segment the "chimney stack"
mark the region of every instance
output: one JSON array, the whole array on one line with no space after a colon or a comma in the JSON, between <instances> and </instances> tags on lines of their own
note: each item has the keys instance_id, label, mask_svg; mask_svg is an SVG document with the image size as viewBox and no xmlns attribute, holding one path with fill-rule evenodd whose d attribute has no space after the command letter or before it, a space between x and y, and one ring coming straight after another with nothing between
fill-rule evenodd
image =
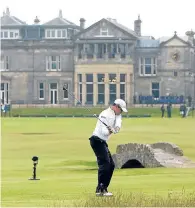
<instances>
[{"instance_id":1,"label":"chimney stack","mask_svg":"<svg viewBox=\"0 0 195 208\"><path fill-rule=\"evenodd\" d=\"M38 25L40 21L36 15L35 21L34 19L34 24Z\"/></svg>"},{"instance_id":2,"label":"chimney stack","mask_svg":"<svg viewBox=\"0 0 195 208\"><path fill-rule=\"evenodd\" d=\"M86 20L84 18L80 18L80 29L83 30L85 29L85 22Z\"/></svg>"},{"instance_id":3,"label":"chimney stack","mask_svg":"<svg viewBox=\"0 0 195 208\"><path fill-rule=\"evenodd\" d=\"M63 18L62 11L63 10L59 10L59 18Z\"/></svg>"},{"instance_id":4,"label":"chimney stack","mask_svg":"<svg viewBox=\"0 0 195 208\"><path fill-rule=\"evenodd\" d=\"M9 16L10 16L10 12L8 6L6 9L6 13L5 14Z\"/></svg>"},{"instance_id":5,"label":"chimney stack","mask_svg":"<svg viewBox=\"0 0 195 208\"><path fill-rule=\"evenodd\" d=\"M140 15L138 15L138 19L134 21L134 29L135 33L139 36L141 36L141 25L142 21L140 19Z\"/></svg>"},{"instance_id":6,"label":"chimney stack","mask_svg":"<svg viewBox=\"0 0 195 208\"><path fill-rule=\"evenodd\" d=\"M188 31L185 33L188 37L188 43L189 41L192 45L194 41L194 37L195 31L194 33L191 29L191 31Z\"/></svg>"}]
</instances>

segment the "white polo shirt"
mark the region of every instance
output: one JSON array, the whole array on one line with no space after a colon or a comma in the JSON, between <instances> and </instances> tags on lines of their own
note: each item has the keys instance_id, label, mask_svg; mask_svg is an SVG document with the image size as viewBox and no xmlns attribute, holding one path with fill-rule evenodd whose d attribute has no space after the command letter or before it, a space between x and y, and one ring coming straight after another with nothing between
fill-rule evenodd
<instances>
[{"instance_id":1,"label":"white polo shirt","mask_svg":"<svg viewBox=\"0 0 195 208\"><path fill-rule=\"evenodd\" d=\"M118 127L119 129L121 128L122 120L122 116L120 115L115 115L114 111L109 107L109 108L101 112L99 116L100 121L98 120L96 124L95 130L93 131L93 135L98 137L103 140L108 141L110 135L109 131L105 125L101 122L102 121L106 124L112 128L114 128Z\"/></svg>"}]
</instances>

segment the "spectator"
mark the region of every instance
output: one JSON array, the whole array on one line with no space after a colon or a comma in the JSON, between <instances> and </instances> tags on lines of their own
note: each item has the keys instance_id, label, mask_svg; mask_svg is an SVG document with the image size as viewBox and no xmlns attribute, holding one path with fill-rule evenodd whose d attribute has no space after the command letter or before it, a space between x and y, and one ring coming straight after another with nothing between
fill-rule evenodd
<instances>
[{"instance_id":1,"label":"spectator","mask_svg":"<svg viewBox=\"0 0 195 208\"><path fill-rule=\"evenodd\" d=\"M164 118L165 109L164 104L162 104L161 109L162 114L162 118Z\"/></svg>"},{"instance_id":2,"label":"spectator","mask_svg":"<svg viewBox=\"0 0 195 208\"><path fill-rule=\"evenodd\" d=\"M171 107L172 109L171 103L168 103L167 108L167 117L170 118L171 118L171 110L172 112Z\"/></svg>"}]
</instances>

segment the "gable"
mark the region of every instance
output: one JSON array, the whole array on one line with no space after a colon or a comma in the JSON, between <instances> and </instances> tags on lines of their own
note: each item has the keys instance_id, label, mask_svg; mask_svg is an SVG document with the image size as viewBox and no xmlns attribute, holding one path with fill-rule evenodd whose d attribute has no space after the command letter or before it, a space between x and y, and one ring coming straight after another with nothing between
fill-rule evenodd
<instances>
[{"instance_id":1,"label":"gable","mask_svg":"<svg viewBox=\"0 0 195 208\"><path fill-rule=\"evenodd\" d=\"M178 46L180 47L185 46L189 46L189 43L183 38L178 37L176 34L171 38L165 38L163 42L162 40L164 39L162 38L158 40L162 43L159 45L163 46L168 47L178 47Z\"/></svg>"},{"instance_id":2,"label":"gable","mask_svg":"<svg viewBox=\"0 0 195 208\"><path fill-rule=\"evenodd\" d=\"M77 34L77 38L86 39L90 38L88 39L94 38L92 39L103 38L120 38L135 39L137 38L133 31L132 31L129 29L128 31L127 28L123 27L119 24L118 25L111 22L105 19L102 19L84 30L81 32Z\"/></svg>"},{"instance_id":3,"label":"gable","mask_svg":"<svg viewBox=\"0 0 195 208\"><path fill-rule=\"evenodd\" d=\"M167 42L164 46L187 46L188 44L183 41L180 40L176 38L172 39L172 40Z\"/></svg>"},{"instance_id":4,"label":"gable","mask_svg":"<svg viewBox=\"0 0 195 208\"><path fill-rule=\"evenodd\" d=\"M62 26L67 25L76 25L74 23L70 22L70 21L63 18L58 17L56 18L55 18L51 20L50 21L43 24L44 25L54 26L59 25L64 25Z\"/></svg>"}]
</instances>

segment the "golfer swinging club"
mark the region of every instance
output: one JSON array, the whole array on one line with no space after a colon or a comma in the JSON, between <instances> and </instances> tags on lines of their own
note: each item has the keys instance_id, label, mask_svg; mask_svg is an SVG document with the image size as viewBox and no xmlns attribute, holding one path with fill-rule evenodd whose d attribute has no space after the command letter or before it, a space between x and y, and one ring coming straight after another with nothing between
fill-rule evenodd
<instances>
[{"instance_id":1,"label":"golfer swinging club","mask_svg":"<svg viewBox=\"0 0 195 208\"><path fill-rule=\"evenodd\" d=\"M108 148L107 142L109 138L112 133L118 133L120 130L122 122L122 118L121 113L124 112L128 112L126 108L126 104L124 100L120 99L116 99L112 105L113 106L111 106L100 113L99 118L102 120L98 120L94 131L92 135L89 139L90 140L90 144L97 158L98 170L98 184L96 190L96 195L99 196L111 196L114 194L110 193L109 193L107 189L110 183L113 173L115 166L115 165L110 152ZM100 121L103 121L108 127L107 127Z\"/></svg>"}]
</instances>

